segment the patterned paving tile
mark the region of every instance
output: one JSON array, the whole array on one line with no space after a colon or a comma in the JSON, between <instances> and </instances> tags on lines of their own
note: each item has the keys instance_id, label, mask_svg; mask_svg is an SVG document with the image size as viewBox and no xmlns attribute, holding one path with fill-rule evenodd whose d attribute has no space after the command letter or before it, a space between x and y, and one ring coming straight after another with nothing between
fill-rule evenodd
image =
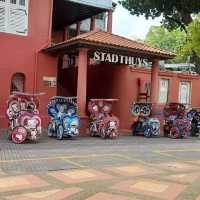
<instances>
[{"instance_id":1,"label":"patterned paving tile","mask_svg":"<svg viewBox=\"0 0 200 200\"><path fill-rule=\"evenodd\" d=\"M189 162L187 163L196 164L200 165L200 160L194 160L192 161L187 161Z\"/></svg>"},{"instance_id":2,"label":"patterned paving tile","mask_svg":"<svg viewBox=\"0 0 200 200\"><path fill-rule=\"evenodd\" d=\"M156 164L156 166L161 168L164 169L169 170L175 172L188 172L186 171L190 172L196 170L194 171L199 170L200 170L200 168L198 166L194 166L189 164L178 162L170 162L166 163Z\"/></svg>"},{"instance_id":3,"label":"patterned paving tile","mask_svg":"<svg viewBox=\"0 0 200 200\"><path fill-rule=\"evenodd\" d=\"M139 180L129 181L124 181L113 186L112 188L122 191L126 192L130 192L140 194L158 198L169 200L174 200L186 187L185 185L177 184L164 181L158 181L150 179L143 179Z\"/></svg>"},{"instance_id":4,"label":"patterned paving tile","mask_svg":"<svg viewBox=\"0 0 200 200\"><path fill-rule=\"evenodd\" d=\"M105 174L96 170L89 169L85 170L75 170L67 171L53 172L48 174L60 180L67 184L76 183L86 182L88 181L101 180L108 179L112 178L112 176L107 174Z\"/></svg>"},{"instance_id":5,"label":"patterned paving tile","mask_svg":"<svg viewBox=\"0 0 200 200\"><path fill-rule=\"evenodd\" d=\"M36 176L32 175L24 175L20 176L16 176L6 177L2 177L0 180L0 192L3 192L12 191L25 189L36 188L46 186L50 185L49 184L43 180Z\"/></svg>"},{"instance_id":6,"label":"patterned paving tile","mask_svg":"<svg viewBox=\"0 0 200 200\"><path fill-rule=\"evenodd\" d=\"M0 168L0 176L5 175L5 174Z\"/></svg>"},{"instance_id":7,"label":"patterned paving tile","mask_svg":"<svg viewBox=\"0 0 200 200\"><path fill-rule=\"evenodd\" d=\"M6 197L5 198L5 199L12 200L52 200L62 200L83 190L79 188L68 188L66 189L57 189L45 191L40 192L26 193L27 194L14 195Z\"/></svg>"},{"instance_id":8,"label":"patterned paving tile","mask_svg":"<svg viewBox=\"0 0 200 200\"><path fill-rule=\"evenodd\" d=\"M146 175L150 174L161 173L162 171L155 168L148 167L141 165L127 165L129 166L114 167L106 168L106 169L118 174L125 176L137 176Z\"/></svg>"},{"instance_id":9,"label":"patterned paving tile","mask_svg":"<svg viewBox=\"0 0 200 200\"><path fill-rule=\"evenodd\" d=\"M200 194L196 199L196 200L200 200Z\"/></svg>"},{"instance_id":10,"label":"patterned paving tile","mask_svg":"<svg viewBox=\"0 0 200 200\"><path fill-rule=\"evenodd\" d=\"M180 183L183 183L188 184L192 183L199 178L200 178L200 173L193 173L185 174L187 173L184 173L180 174L175 174L164 176L162 177L167 180L176 181Z\"/></svg>"},{"instance_id":11,"label":"patterned paving tile","mask_svg":"<svg viewBox=\"0 0 200 200\"><path fill-rule=\"evenodd\" d=\"M101 193L98 193L93 196L86 199L87 200L136 200L136 198L132 198L126 197L120 195L116 195L107 193L99 192Z\"/></svg>"}]
</instances>

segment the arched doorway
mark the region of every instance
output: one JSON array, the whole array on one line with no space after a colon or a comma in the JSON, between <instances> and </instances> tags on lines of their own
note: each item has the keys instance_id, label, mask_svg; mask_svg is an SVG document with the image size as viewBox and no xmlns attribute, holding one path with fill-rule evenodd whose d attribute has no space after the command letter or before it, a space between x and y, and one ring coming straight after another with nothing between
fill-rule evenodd
<instances>
[{"instance_id":1,"label":"arched doorway","mask_svg":"<svg viewBox=\"0 0 200 200\"><path fill-rule=\"evenodd\" d=\"M22 73L16 73L14 74L13 75L11 81L10 93L15 92L13 91L24 92L25 86L25 75Z\"/></svg>"}]
</instances>

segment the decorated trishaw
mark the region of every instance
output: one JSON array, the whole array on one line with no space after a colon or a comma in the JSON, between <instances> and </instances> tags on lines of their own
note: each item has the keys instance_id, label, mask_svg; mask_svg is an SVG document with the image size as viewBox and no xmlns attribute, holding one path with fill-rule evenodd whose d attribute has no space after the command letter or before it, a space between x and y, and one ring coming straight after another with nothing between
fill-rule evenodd
<instances>
[{"instance_id":1,"label":"decorated trishaw","mask_svg":"<svg viewBox=\"0 0 200 200\"><path fill-rule=\"evenodd\" d=\"M188 118L191 122L191 132L190 136L192 136L196 137L200 135L200 108L192 108L188 111L187 116Z\"/></svg>"},{"instance_id":2,"label":"decorated trishaw","mask_svg":"<svg viewBox=\"0 0 200 200\"><path fill-rule=\"evenodd\" d=\"M100 136L100 137L105 139L106 138L114 139L118 137L119 135L118 129L119 127L119 120L112 112L112 104L117 101L119 100L117 99L90 99L89 103L88 104L88 110L90 114L90 120L89 127L90 135L93 136Z\"/></svg>"},{"instance_id":3,"label":"decorated trishaw","mask_svg":"<svg viewBox=\"0 0 200 200\"><path fill-rule=\"evenodd\" d=\"M9 121L9 139L11 139L14 143L19 144L23 143L24 141L28 139L34 141L35 141L40 137L41 133L41 119L39 113L38 106L39 108L39 101L38 96L44 95L44 93L33 94L20 92L13 92L8 101L7 102L7 109L6 114Z\"/></svg>"},{"instance_id":4,"label":"decorated trishaw","mask_svg":"<svg viewBox=\"0 0 200 200\"><path fill-rule=\"evenodd\" d=\"M49 122L48 129L48 136L51 137L55 137L59 140L62 140L64 136L65 137L71 138L79 135L80 122L80 118L77 114L77 104L76 102L77 98L75 97L71 97L55 96L50 99L48 106L48 114L51 118L51 121Z\"/></svg>"},{"instance_id":5,"label":"decorated trishaw","mask_svg":"<svg viewBox=\"0 0 200 200\"><path fill-rule=\"evenodd\" d=\"M158 119L156 118L152 118L150 117L152 109L152 104L150 103L144 103L136 102L132 104L131 109L131 114L133 115L134 119L132 126L132 134L135 135L143 135L146 137L158 136L160 133L160 123Z\"/></svg>"},{"instance_id":6,"label":"decorated trishaw","mask_svg":"<svg viewBox=\"0 0 200 200\"><path fill-rule=\"evenodd\" d=\"M163 112L164 116L164 136L168 136L175 139L180 138L185 138L189 136L190 134L191 124L189 119L187 118L186 113L186 109L184 105L180 103L173 103L173 102L165 105Z\"/></svg>"}]
</instances>

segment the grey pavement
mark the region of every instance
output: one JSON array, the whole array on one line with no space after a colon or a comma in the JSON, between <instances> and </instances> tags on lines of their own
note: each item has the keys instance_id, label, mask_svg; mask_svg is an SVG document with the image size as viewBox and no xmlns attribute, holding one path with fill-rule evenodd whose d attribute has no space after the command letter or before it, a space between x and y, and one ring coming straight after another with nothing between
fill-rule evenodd
<instances>
[{"instance_id":1,"label":"grey pavement","mask_svg":"<svg viewBox=\"0 0 200 200\"><path fill-rule=\"evenodd\" d=\"M96 137L79 137L75 139L66 139L59 141L54 138L50 138L43 136L37 143L27 142L23 144L17 145L8 140L6 136L6 131L1 131L0 138L0 168L3 172L10 173L52 171L72 169L88 167L99 168L110 166L114 166L125 164L136 163L150 164L173 161L185 161L200 160L200 138L177 139L177 140L162 137L156 138L146 138L139 136L122 136L116 140L106 140Z\"/></svg>"}]
</instances>

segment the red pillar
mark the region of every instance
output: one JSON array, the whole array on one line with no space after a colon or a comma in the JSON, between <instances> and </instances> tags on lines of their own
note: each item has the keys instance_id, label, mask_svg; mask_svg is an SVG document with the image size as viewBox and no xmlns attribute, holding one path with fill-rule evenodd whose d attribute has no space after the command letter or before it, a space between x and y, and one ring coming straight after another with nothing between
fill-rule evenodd
<instances>
[{"instance_id":1,"label":"red pillar","mask_svg":"<svg viewBox=\"0 0 200 200\"><path fill-rule=\"evenodd\" d=\"M69 39L69 27L66 27L64 28L63 41L65 41Z\"/></svg>"},{"instance_id":2,"label":"red pillar","mask_svg":"<svg viewBox=\"0 0 200 200\"><path fill-rule=\"evenodd\" d=\"M87 127L88 127L88 118L86 115L86 110L87 86L87 75L88 53L88 49L84 48L80 48L79 50L78 65L78 75L77 94L77 99L78 113L81 118L81 128L80 133L83 135L85 135Z\"/></svg>"},{"instance_id":3,"label":"red pillar","mask_svg":"<svg viewBox=\"0 0 200 200\"><path fill-rule=\"evenodd\" d=\"M107 25L107 31L110 33L112 33L112 22L113 14L113 10L110 9L108 12L108 16Z\"/></svg>"},{"instance_id":4,"label":"red pillar","mask_svg":"<svg viewBox=\"0 0 200 200\"><path fill-rule=\"evenodd\" d=\"M93 31L96 29L96 18L97 17L93 16L91 18L90 30Z\"/></svg>"},{"instance_id":5,"label":"red pillar","mask_svg":"<svg viewBox=\"0 0 200 200\"><path fill-rule=\"evenodd\" d=\"M76 27L76 35L80 35L80 30L81 22L77 22Z\"/></svg>"},{"instance_id":6,"label":"red pillar","mask_svg":"<svg viewBox=\"0 0 200 200\"><path fill-rule=\"evenodd\" d=\"M154 115L155 113L158 102L158 92L159 76L159 70L160 66L159 64L159 60L155 59L154 59L152 63L152 67L151 80L151 101L153 105L152 111Z\"/></svg>"}]
</instances>

